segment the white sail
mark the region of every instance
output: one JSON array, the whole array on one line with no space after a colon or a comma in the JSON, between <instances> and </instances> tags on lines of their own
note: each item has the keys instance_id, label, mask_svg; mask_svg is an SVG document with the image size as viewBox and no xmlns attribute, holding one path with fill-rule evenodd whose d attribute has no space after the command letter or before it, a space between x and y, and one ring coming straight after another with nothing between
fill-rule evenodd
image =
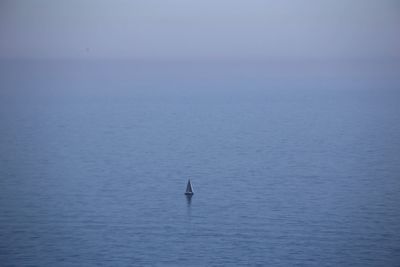
<instances>
[{"instance_id":1,"label":"white sail","mask_svg":"<svg viewBox=\"0 0 400 267\"><path fill-rule=\"evenodd\" d=\"M187 185L185 194L193 194L192 186L189 178Z\"/></svg>"}]
</instances>

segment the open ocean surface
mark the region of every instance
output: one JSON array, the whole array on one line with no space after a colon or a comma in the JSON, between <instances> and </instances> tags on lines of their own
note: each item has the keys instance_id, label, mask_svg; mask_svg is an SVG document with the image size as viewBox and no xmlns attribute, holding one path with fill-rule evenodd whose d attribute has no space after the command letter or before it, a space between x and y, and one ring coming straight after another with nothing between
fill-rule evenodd
<instances>
[{"instance_id":1,"label":"open ocean surface","mask_svg":"<svg viewBox=\"0 0 400 267\"><path fill-rule=\"evenodd\" d=\"M0 78L0 266L320 266L400 266L400 78L399 71L381 75L370 69L359 72L342 70L335 73L317 68L299 73L296 67L282 75L287 70L246 63L235 67L228 65L145 63L132 64L126 63L99 64L91 63L1 62ZM195 193L190 202L183 195L188 177L192 180Z\"/></svg>"}]
</instances>

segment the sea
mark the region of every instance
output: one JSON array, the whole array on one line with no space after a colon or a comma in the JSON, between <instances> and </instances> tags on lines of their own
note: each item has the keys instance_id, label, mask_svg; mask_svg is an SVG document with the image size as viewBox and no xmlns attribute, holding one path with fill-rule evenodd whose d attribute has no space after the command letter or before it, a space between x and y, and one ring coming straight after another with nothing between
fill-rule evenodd
<instances>
[{"instance_id":1,"label":"sea","mask_svg":"<svg viewBox=\"0 0 400 267\"><path fill-rule=\"evenodd\" d=\"M21 60L0 61L0 266L322 266L400 266L400 64L391 62L331 62L227 61L63 60ZM184 194L188 178L192 182L194 195L188 199Z\"/></svg>"}]
</instances>

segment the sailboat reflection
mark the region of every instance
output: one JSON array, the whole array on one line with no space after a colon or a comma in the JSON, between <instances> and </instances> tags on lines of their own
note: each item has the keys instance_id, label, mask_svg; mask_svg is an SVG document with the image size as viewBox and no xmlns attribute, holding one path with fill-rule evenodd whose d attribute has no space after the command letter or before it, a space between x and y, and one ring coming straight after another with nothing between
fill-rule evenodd
<instances>
[{"instance_id":1,"label":"sailboat reflection","mask_svg":"<svg viewBox=\"0 0 400 267\"><path fill-rule=\"evenodd\" d=\"M186 198L188 207L190 207L191 206L192 196L193 195L186 195Z\"/></svg>"}]
</instances>

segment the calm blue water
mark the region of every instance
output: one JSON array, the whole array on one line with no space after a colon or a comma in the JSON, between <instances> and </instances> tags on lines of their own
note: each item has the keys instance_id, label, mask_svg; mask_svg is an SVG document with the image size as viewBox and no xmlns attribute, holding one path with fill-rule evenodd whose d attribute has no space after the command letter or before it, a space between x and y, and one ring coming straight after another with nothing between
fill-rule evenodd
<instances>
[{"instance_id":1,"label":"calm blue water","mask_svg":"<svg viewBox=\"0 0 400 267\"><path fill-rule=\"evenodd\" d=\"M278 266L400 266L400 80L393 75L378 75L371 69L368 74L343 71L336 75L314 70L303 75L293 71L286 75L280 75L284 68L274 71L264 66L200 66L164 64L134 64L120 63L115 65L64 63L5 63L1 65L0 120L0 266L218 266L243 265ZM189 203L183 195L188 177L192 180L195 194Z\"/></svg>"}]
</instances>

